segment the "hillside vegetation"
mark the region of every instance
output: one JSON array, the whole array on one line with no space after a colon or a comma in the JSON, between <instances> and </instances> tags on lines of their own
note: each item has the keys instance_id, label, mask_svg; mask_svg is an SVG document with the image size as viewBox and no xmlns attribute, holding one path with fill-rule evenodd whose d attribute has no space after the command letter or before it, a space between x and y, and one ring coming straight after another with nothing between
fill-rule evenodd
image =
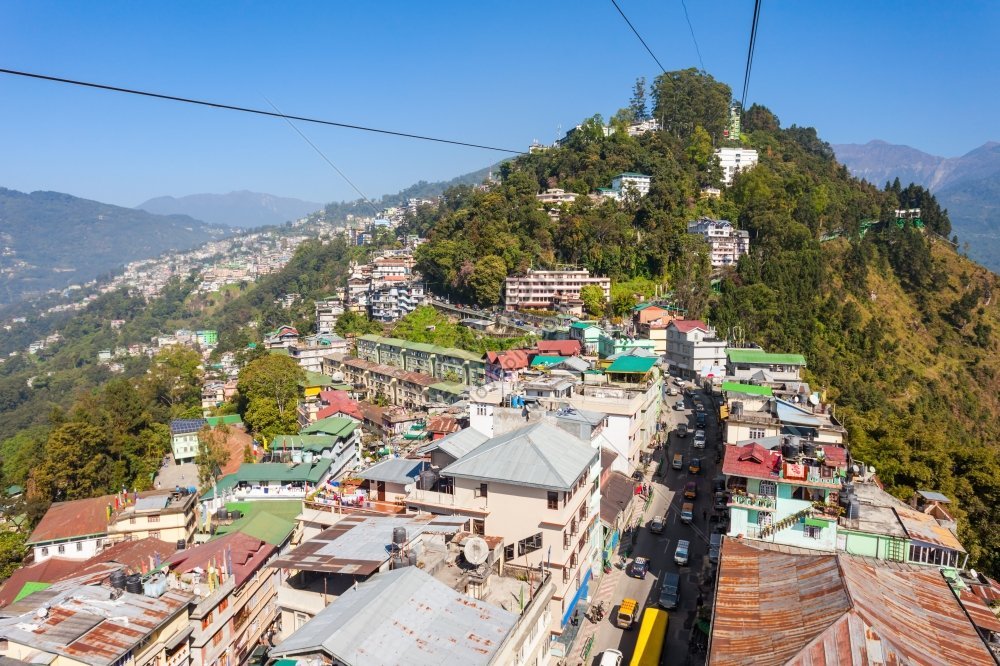
<instances>
[{"instance_id":1,"label":"hillside vegetation","mask_svg":"<svg viewBox=\"0 0 1000 666\"><path fill-rule=\"evenodd\" d=\"M644 279L667 282L689 317L707 317L719 330L776 351L804 353L808 361L807 379L837 404L837 416L847 425L854 458L875 467L889 490L905 500L917 489L939 490L955 500L961 535L975 566L1000 574L1000 461L996 444L1000 431L1000 363L996 358L997 305L993 299L996 276L953 251L950 220L925 188L892 186L884 190L851 177L813 128L783 127L768 109L754 105L743 114L743 142L761 153L758 167L738 175L718 200L699 197L702 186L720 184L712 150L721 144L732 92L724 85L693 70L664 74L652 84L652 115L663 120L663 130L632 138L622 131L624 123L643 111L641 105L620 111L609 123L618 130L605 138L600 117L591 118L562 145L503 164L503 184L485 193L462 187L448 192L437 211L422 211L409 223L431 240L418 250L419 268L430 278L431 288L487 305L495 303L497 274L565 263L581 265L615 280ZM718 294L709 289L710 271L704 243L686 233L686 222L702 215L728 219L750 232L752 252L722 276ZM625 170L653 176L647 197L597 203L582 195L554 220L538 209L533 194L550 186L585 195ZM921 207L925 229L899 228L891 219L896 208ZM611 303L611 315L623 315L631 303L626 299ZM863 235L859 223L867 218L883 221ZM842 237L823 244L821 236L838 231Z\"/></svg>"}]
</instances>

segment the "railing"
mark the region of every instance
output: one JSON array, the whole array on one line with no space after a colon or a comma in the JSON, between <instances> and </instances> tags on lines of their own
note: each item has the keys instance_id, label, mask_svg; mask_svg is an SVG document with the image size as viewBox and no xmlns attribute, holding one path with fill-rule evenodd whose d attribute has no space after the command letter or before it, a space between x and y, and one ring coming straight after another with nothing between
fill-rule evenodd
<instances>
[{"instance_id":1,"label":"railing","mask_svg":"<svg viewBox=\"0 0 1000 666\"><path fill-rule=\"evenodd\" d=\"M759 510L773 511L776 510L776 499L772 497L764 495L746 494L738 494L734 493L727 502L727 506Z\"/></svg>"}]
</instances>

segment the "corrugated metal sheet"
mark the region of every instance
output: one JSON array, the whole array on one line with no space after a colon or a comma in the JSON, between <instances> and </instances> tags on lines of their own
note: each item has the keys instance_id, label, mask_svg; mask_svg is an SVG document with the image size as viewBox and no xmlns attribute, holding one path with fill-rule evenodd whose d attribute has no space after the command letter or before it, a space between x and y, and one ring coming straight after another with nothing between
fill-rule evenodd
<instances>
[{"instance_id":1,"label":"corrugated metal sheet","mask_svg":"<svg viewBox=\"0 0 1000 666\"><path fill-rule=\"evenodd\" d=\"M964 553L965 550L958 538L948 529L942 526L931 516L912 509L898 507L894 509L909 537L916 540Z\"/></svg>"}]
</instances>

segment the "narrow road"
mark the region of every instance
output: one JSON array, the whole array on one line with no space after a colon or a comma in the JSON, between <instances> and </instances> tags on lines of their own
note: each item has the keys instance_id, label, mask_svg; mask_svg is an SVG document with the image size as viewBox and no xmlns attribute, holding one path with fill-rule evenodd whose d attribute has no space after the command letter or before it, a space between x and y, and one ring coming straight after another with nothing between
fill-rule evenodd
<instances>
[{"instance_id":1,"label":"narrow road","mask_svg":"<svg viewBox=\"0 0 1000 666\"><path fill-rule=\"evenodd\" d=\"M711 587L699 585L713 565L708 562L708 545L712 524L708 519L712 512L712 480L717 473L716 455L719 434L717 414L709 397L698 391L707 409L706 449L694 449L695 420L691 397L685 397L685 410L674 410L674 404L681 396L664 396L663 417L670 432L668 448L655 456L656 463L663 457L662 465L652 464L647 479L653 486L653 499L641 518L634 515L630 522L642 521L633 557L640 556L650 559L650 568L644 580L621 575L609 598L602 599L609 610L598 631L591 655L591 663L597 664L602 651L609 648L621 649L627 665L635 648L639 622L630 630L620 630L613 623L622 598L633 598L639 602L640 610L648 606L657 607L660 589L659 582L665 572L678 572L682 578L679 608L669 611L669 622L661 664L704 664L704 655L690 652L689 644L696 617L699 595L705 603L711 602ZM689 526L680 521L683 485L692 480L696 481L695 520ZM688 566L677 566L674 561L674 553L678 540L687 540L691 543ZM649 521L658 514L667 517L663 534L653 534L648 530ZM670 460L677 451L684 455L684 469L671 470ZM692 475L687 469L691 458L701 459L701 473ZM678 423L686 423L691 433L685 438L677 438L675 429ZM667 386L673 381L668 377ZM663 474L653 476L659 470Z\"/></svg>"}]
</instances>

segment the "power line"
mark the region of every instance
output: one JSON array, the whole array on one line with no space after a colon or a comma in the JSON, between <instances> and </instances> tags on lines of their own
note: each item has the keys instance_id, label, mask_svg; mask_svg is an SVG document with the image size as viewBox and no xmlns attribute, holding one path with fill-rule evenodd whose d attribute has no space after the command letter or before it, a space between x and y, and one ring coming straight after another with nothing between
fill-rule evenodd
<instances>
[{"instance_id":1,"label":"power line","mask_svg":"<svg viewBox=\"0 0 1000 666\"><path fill-rule=\"evenodd\" d=\"M368 205L377 216L379 210L371 201L346 174L337 167L287 116L283 116L288 125L331 167L353 188ZM264 98L273 109L280 114L281 112L273 102L265 96Z\"/></svg>"},{"instance_id":2,"label":"power line","mask_svg":"<svg viewBox=\"0 0 1000 666\"><path fill-rule=\"evenodd\" d=\"M705 69L700 50L691 21L688 14L688 11L685 0L681 0L684 13L696 51L701 69L703 73Z\"/></svg>"},{"instance_id":3,"label":"power line","mask_svg":"<svg viewBox=\"0 0 1000 666\"><path fill-rule=\"evenodd\" d=\"M76 80L15 70L0 68L0 74L4 74L103 90L191 104L259 115L293 120L362 131L460 146L523 155L524 151L472 143L409 133L306 117L289 115L257 109L145 91Z\"/></svg>"},{"instance_id":4,"label":"power line","mask_svg":"<svg viewBox=\"0 0 1000 666\"><path fill-rule=\"evenodd\" d=\"M761 4L761 0L755 0L747 59L741 102L741 110L745 108L746 100L750 77L755 46L756 37Z\"/></svg>"},{"instance_id":5,"label":"power line","mask_svg":"<svg viewBox=\"0 0 1000 666\"><path fill-rule=\"evenodd\" d=\"M625 21L653 59L665 74L666 73L665 69L648 45L638 32L631 22L619 6L616 0L610 0Z\"/></svg>"}]
</instances>

